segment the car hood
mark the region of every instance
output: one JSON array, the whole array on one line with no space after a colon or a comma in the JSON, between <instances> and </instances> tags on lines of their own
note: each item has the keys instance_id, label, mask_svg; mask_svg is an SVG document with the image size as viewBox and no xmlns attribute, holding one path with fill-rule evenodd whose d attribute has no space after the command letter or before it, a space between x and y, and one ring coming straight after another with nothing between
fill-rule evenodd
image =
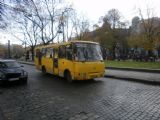
<instances>
[{"instance_id":1,"label":"car hood","mask_svg":"<svg viewBox=\"0 0 160 120\"><path fill-rule=\"evenodd\" d=\"M1 72L6 73L22 73L24 70L23 69L18 67L19 68L6 68L2 70L1 71Z\"/></svg>"}]
</instances>

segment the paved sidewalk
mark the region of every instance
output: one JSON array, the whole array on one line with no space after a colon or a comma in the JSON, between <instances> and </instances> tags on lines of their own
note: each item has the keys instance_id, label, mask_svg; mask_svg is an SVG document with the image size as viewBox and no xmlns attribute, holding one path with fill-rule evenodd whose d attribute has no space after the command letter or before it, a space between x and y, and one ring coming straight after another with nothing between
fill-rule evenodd
<instances>
[{"instance_id":1,"label":"paved sidewalk","mask_svg":"<svg viewBox=\"0 0 160 120\"><path fill-rule=\"evenodd\" d=\"M34 62L30 62L26 61L28 62L24 61L17 61L22 64L34 65Z\"/></svg>"},{"instance_id":2,"label":"paved sidewalk","mask_svg":"<svg viewBox=\"0 0 160 120\"><path fill-rule=\"evenodd\" d=\"M146 72L132 71L118 70L106 69L105 76L106 77L110 77L123 79L127 79L138 80L143 81L156 82L160 82L160 73L152 73Z\"/></svg>"}]
</instances>

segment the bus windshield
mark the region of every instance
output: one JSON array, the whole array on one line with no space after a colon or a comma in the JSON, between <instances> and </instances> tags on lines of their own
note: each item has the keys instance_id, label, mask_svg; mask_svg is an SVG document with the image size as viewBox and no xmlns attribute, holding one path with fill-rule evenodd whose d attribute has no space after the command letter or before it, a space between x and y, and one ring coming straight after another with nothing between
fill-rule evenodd
<instances>
[{"instance_id":1,"label":"bus windshield","mask_svg":"<svg viewBox=\"0 0 160 120\"><path fill-rule=\"evenodd\" d=\"M99 44L89 43L75 43L75 55L76 53L75 60L78 61L101 61L103 60L101 50Z\"/></svg>"}]
</instances>

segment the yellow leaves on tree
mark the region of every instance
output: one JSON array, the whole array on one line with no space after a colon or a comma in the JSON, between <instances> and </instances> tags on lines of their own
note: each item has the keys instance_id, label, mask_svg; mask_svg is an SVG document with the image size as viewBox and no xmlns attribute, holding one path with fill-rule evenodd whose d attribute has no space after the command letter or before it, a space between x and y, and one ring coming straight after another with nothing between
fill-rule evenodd
<instances>
[{"instance_id":1,"label":"yellow leaves on tree","mask_svg":"<svg viewBox=\"0 0 160 120\"><path fill-rule=\"evenodd\" d=\"M152 40L148 40L146 36L147 35L141 34L138 35L130 36L128 40L128 43L130 47L137 48L135 47L144 48L146 50L155 50L156 48L156 46L160 45L160 40L158 39L152 38Z\"/></svg>"}]
</instances>

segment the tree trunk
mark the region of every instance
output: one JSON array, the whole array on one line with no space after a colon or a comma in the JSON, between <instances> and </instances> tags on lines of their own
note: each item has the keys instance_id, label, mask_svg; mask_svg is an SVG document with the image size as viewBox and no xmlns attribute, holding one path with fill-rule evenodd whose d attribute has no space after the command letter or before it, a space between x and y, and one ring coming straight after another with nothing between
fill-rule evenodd
<instances>
[{"instance_id":1,"label":"tree trunk","mask_svg":"<svg viewBox=\"0 0 160 120\"><path fill-rule=\"evenodd\" d=\"M32 46L31 49L32 57L32 61L34 61L34 48L36 48Z\"/></svg>"}]
</instances>

